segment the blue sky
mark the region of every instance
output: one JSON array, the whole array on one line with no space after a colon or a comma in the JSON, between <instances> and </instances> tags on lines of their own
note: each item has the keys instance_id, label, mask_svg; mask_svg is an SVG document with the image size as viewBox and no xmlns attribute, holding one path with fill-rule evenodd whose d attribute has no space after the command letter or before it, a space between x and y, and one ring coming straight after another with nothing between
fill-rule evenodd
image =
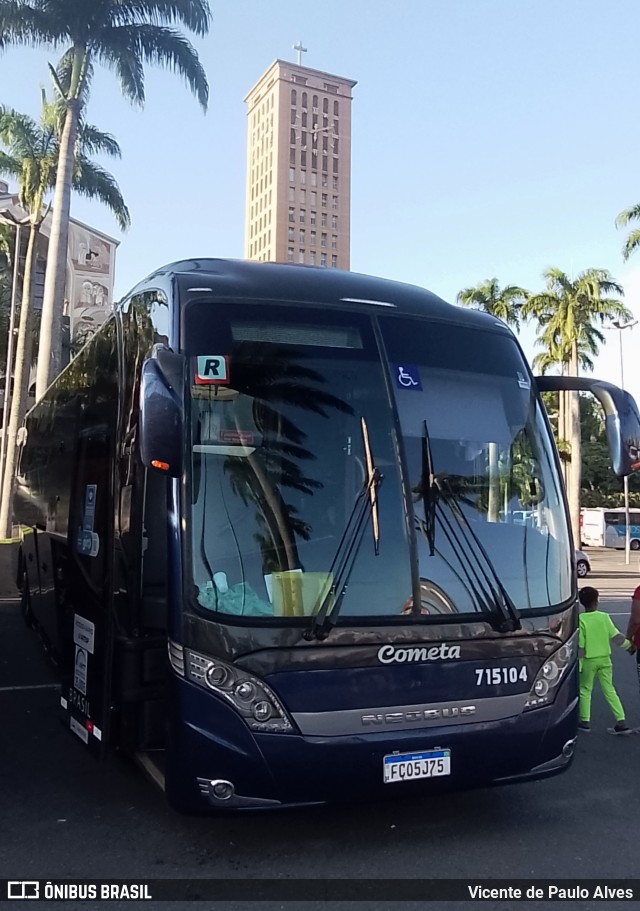
<instances>
[{"instance_id":1,"label":"blue sky","mask_svg":"<svg viewBox=\"0 0 640 911\"><path fill-rule=\"evenodd\" d=\"M624 235L613 226L617 213L640 199L637 36L640 32L640 3L629 0L399 0L392 4L349 0L212 0L213 24L209 37L196 43L212 89L206 117L177 77L149 69L145 109L132 108L121 96L112 74L98 72L88 118L117 137L123 149L123 161L110 163L132 212L132 229L122 238L108 212L76 198L71 214L121 239L116 272L116 297L161 263L193 255L243 256L246 134L245 94L274 58L296 59L291 46L300 39L308 49L305 64L356 79L352 112L352 269L419 284L452 301L459 289L490 277L536 290L544 269L553 264L572 274L589 267L608 268L625 287L627 304L640 318L640 253L626 265L620 253ZM40 84L47 84L46 62L56 56L47 50L11 49L0 58L0 102L38 115ZM624 333L625 383L640 401L640 374L634 354L640 326ZM613 332L595 371L604 378L619 381L618 333ZM523 333L524 350L533 355L532 332Z\"/></svg>"}]
</instances>

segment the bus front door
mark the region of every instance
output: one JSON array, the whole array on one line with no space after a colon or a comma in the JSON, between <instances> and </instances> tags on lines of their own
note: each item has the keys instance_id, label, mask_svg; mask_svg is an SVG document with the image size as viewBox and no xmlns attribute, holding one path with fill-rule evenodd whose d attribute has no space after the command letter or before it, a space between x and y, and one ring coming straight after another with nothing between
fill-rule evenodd
<instances>
[{"instance_id":1,"label":"bus front door","mask_svg":"<svg viewBox=\"0 0 640 911\"><path fill-rule=\"evenodd\" d=\"M89 410L83 416L83 425L78 436L70 505L67 556L61 573L67 608L66 637L67 643L61 704L65 715L65 723L94 755L103 756L109 733L113 642L112 567L113 533L113 454L111 450L113 435L109 422Z\"/></svg>"}]
</instances>

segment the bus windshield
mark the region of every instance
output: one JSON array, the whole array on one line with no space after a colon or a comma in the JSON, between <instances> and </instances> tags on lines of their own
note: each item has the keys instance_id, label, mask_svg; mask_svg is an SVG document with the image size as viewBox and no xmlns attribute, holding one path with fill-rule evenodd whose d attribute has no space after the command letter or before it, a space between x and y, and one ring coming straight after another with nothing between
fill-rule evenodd
<instances>
[{"instance_id":1,"label":"bus windshield","mask_svg":"<svg viewBox=\"0 0 640 911\"><path fill-rule=\"evenodd\" d=\"M515 343L508 335L418 320L383 320L383 332L395 389L413 499L422 597L430 613L432 602L447 594L446 611L466 611L486 585L486 560L478 559L477 550L485 551L492 570L519 611L549 607L566 601L571 595L571 563L567 519L551 442L541 407L533 393L529 372ZM431 496L425 499L425 433L428 433L430 470L433 478Z\"/></svg>"},{"instance_id":2,"label":"bus windshield","mask_svg":"<svg viewBox=\"0 0 640 911\"><path fill-rule=\"evenodd\" d=\"M195 610L271 623L312 616L339 594L339 623L412 619L416 590L420 593L419 615L478 614L484 602L477 595L493 571L519 610L552 608L570 597L571 572L567 523L546 424L531 390L528 371L513 340L499 332L486 332L487 344L479 345L477 332L421 319L380 319L378 336L370 316L333 310L197 300L187 304L183 317L183 349L190 363L190 469L187 480L188 558ZM437 491L435 506L425 507L423 441L425 424L429 433ZM370 484L373 467L383 477L374 494ZM348 554L349 570L338 577L336 568ZM354 515L361 516L359 528L345 536ZM434 524L435 545L431 548L425 526ZM491 567L476 565L482 548ZM371 496L370 509L355 508Z\"/></svg>"}]
</instances>

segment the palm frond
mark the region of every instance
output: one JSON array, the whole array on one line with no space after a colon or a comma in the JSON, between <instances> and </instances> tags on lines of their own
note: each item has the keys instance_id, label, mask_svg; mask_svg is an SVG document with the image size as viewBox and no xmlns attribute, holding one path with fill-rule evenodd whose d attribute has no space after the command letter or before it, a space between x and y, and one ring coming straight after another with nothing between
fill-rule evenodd
<instances>
[{"instance_id":1,"label":"palm frond","mask_svg":"<svg viewBox=\"0 0 640 911\"><path fill-rule=\"evenodd\" d=\"M124 25L139 24L144 22L154 25L174 25L181 24L190 31L199 36L203 36L207 34L211 20L211 12L207 0L121 0L113 10L112 15L112 25Z\"/></svg>"},{"instance_id":2,"label":"palm frond","mask_svg":"<svg viewBox=\"0 0 640 911\"><path fill-rule=\"evenodd\" d=\"M38 146L39 137L37 124L33 119L12 109L0 107L0 141L6 146L10 147L14 155L18 157L34 154Z\"/></svg>"},{"instance_id":3,"label":"palm frond","mask_svg":"<svg viewBox=\"0 0 640 911\"><path fill-rule=\"evenodd\" d=\"M75 164L73 178L73 188L77 193L90 199L97 199L109 208L123 231L129 227L131 222L130 214L117 183L110 173L83 155L78 155Z\"/></svg>"},{"instance_id":4,"label":"palm frond","mask_svg":"<svg viewBox=\"0 0 640 911\"><path fill-rule=\"evenodd\" d=\"M126 29L111 29L108 35L108 41L102 42L100 46L93 49L93 54L102 64L115 73L118 78L123 95L136 104L143 106L145 99L144 76L143 62L137 50Z\"/></svg>"},{"instance_id":5,"label":"palm frond","mask_svg":"<svg viewBox=\"0 0 640 911\"><path fill-rule=\"evenodd\" d=\"M546 291L529 297L522 309L525 318L534 318L538 325L538 336L536 344L547 350L540 357L549 356L549 362L568 364L577 355L579 367L589 370L593 369L593 361L605 339L598 327L614 317L629 313L623 302L617 298L623 296L623 288L606 269L591 268L581 272L573 281L559 268L553 267L544 272Z\"/></svg>"},{"instance_id":6,"label":"palm frond","mask_svg":"<svg viewBox=\"0 0 640 911\"><path fill-rule=\"evenodd\" d=\"M0 151L0 173L14 178L18 180L22 172L22 167L19 159L1 150Z\"/></svg>"},{"instance_id":7,"label":"palm frond","mask_svg":"<svg viewBox=\"0 0 640 911\"><path fill-rule=\"evenodd\" d=\"M532 361L532 367L536 370L540 370L541 374L545 375L548 371L554 367L560 366L561 362L548 351L545 351L535 355Z\"/></svg>"},{"instance_id":8,"label":"palm frond","mask_svg":"<svg viewBox=\"0 0 640 911\"><path fill-rule=\"evenodd\" d=\"M636 229L631 231L624 244L622 251L623 259L626 261L640 246L640 229Z\"/></svg>"},{"instance_id":9,"label":"palm frond","mask_svg":"<svg viewBox=\"0 0 640 911\"><path fill-rule=\"evenodd\" d=\"M205 72L194 48L185 36L175 29L147 24L123 27L128 32L129 44L141 63L149 63L163 67L178 73L184 80L198 100L205 111L207 107L209 90ZM116 27L112 32L119 32Z\"/></svg>"},{"instance_id":10,"label":"palm frond","mask_svg":"<svg viewBox=\"0 0 640 911\"><path fill-rule=\"evenodd\" d=\"M79 129L78 138L78 143L84 154L87 155L104 154L110 157L121 159L121 149L116 139L111 134L103 132L93 125L86 124L82 124Z\"/></svg>"},{"instance_id":11,"label":"palm frond","mask_svg":"<svg viewBox=\"0 0 640 911\"><path fill-rule=\"evenodd\" d=\"M44 44L55 46L65 40L68 30L61 18L40 5L30 4L20 0L1 0L0 5L0 51L9 45L22 45L34 47Z\"/></svg>"},{"instance_id":12,"label":"palm frond","mask_svg":"<svg viewBox=\"0 0 640 911\"><path fill-rule=\"evenodd\" d=\"M640 220L640 202L623 211L616 217L615 224L618 228L627 226L632 221Z\"/></svg>"},{"instance_id":13,"label":"palm frond","mask_svg":"<svg viewBox=\"0 0 640 911\"><path fill-rule=\"evenodd\" d=\"M519 327L521 309L528 295L526 291L518 286L510 285L501 290L497 278L490 278L474 287L465 288L458 293L456 299L460 304L478 309L496 317L513 326Z\"/></svg>"},{"instance_id":14,"label":"palm frond","mask_svg":"<svg viewBox=\"0 0 640 911\"><path fill-rule=\"evenodd\" d=\"M53 75L58 99L78 99L82 108L86 103L89 83L92 77L94 60L100 61L118 76L124 94L134 102L142 104L144 100L144 63L150 63L168 68L180 74L206 111L209 91L206 75L195 50L185 36L173 26L181 25L200 37L208 32L211 16L208 0L0 0L0 49L9 44L49 45L55 47L62 44L67 47Z\"/></svg>"},{"instance_id":15,"label":"palm frond","mask_svg":"<svg viewBox=\"0 0 640 911\"><path fill-rule=\"evenodd\" d=\"M41 125L24 115L0 107L0 142L6 146L7 151L0 150L0 169L18 179L20 203L33 215L41 218L42 202L45 194L55 183L63 121L56 105L49 103L43 94ZM91 125L81 124L76 145L73 187L75 191L90 198L98 199L109 207L123 231L130 225L130 216L119 188L113 176L92 161L88 156L96 152L119 155L120 150L115 138Z\"/></svg>"}]
</instances>

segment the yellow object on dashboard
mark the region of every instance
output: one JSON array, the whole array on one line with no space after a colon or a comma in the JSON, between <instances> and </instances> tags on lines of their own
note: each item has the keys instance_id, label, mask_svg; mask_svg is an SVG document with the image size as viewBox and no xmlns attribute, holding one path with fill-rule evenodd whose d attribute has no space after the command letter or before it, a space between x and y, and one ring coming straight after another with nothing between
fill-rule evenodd
<instances>
[{"instance_id":1,"label":"yellow object on dashboard","mask_svg":"<svg viewBox=\"0 0 640 911\"><path fill-rule=\"evenodd\" d=\"M326 572L305 572L298 570L285 571L273 573L272 581L273 587L273 602L274 616L313 616L319 609L333 584L333 574Z\"/></svg>"}]
</instances>

